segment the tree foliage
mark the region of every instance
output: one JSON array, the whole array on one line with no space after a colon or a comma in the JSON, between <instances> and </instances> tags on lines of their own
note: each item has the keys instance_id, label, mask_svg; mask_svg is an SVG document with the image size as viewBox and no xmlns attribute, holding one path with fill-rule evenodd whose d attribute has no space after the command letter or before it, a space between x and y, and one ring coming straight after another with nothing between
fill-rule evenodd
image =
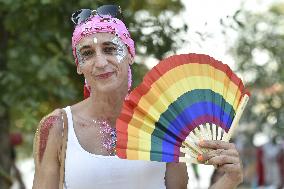
<instances>
[{"instance_id":1,"label":"tree foliage","mask_svg":"<svg viewBox=\"0 0 284 189\"><path fill-rule=\"evenodd\" d=\"M236 12L231 23L232 28L238 32L238 37L231 51L238 65L238 69L242 74L245 81L251 90L252 97L243 118L248 122L253 122L253 128L247 127L247 131L252 134L258 131L263 132L271 136L284 136L284 82L284 52L284 4L279 3L274 5L266 12L253 13L252 11L240 10Z\"/></svg>"}]
</instances>

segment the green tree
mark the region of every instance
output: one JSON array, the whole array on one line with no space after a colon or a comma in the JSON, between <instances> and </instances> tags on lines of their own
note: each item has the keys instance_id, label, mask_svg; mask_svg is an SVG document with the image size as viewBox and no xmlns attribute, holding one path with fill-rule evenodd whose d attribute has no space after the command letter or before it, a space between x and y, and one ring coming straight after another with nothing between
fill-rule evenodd
<instances>
[{"instance_id":1,"label":"green tree","mask_svg":"<svg viewBox=\"0 0 284 189\"><path fill-rule=\"evenodd\" d=\"M272 136L284 136L284 81L284 26L284 3L273 4L267 12L252 13L251 11L241 10L237 11L233 17L233 21L230 26L238 33L238 37L231 51L238 65L238 70L242 73L244 80L250 88L252 95L250 102L243 117L248 122L253 122L253 128L247 128L247 133L252 136L257 132L263 132Z\"/></svg>"},{"instance_id":2,"label":"green tree","mask_svg":"<svg viewBox=\"0 0 284 189\"><path fill-rule=\"evenodd\" d=\"M75 74L75 66L71 50L71 38L73 26L70 20L71 13L78 9L87 7L94 8L101 4L106 4L113 3L113 1L96 1L86 0L74 1L52 0L0 0L0 88L1 92L0 105L0 184L1 188L8 188L8 184L1 173L8 173L11 165L10 158L10 149L8 135L9 131L16 130L20 130L25 136L25 148L30 154L33 136L39 119L53 109L73 103L82 99L83 78ZM114 2L121 6L124 11L124 17L133 37L136 42L137 52L138 56L153 56L160 59L169 51L174 51L182 40L180 39L173 41L172 34L177 36L179 32L186 30L186 26L179 28L173 28L170 23L170 19L172 15L178 14L182 7L180 0L155 0L151 1L147 0L136 1L126 0L120 0ZM137 85L147 70L146 66L138 63L133 66L134 76L138 78L133 85Z\"/></svg>"}]
</instances>

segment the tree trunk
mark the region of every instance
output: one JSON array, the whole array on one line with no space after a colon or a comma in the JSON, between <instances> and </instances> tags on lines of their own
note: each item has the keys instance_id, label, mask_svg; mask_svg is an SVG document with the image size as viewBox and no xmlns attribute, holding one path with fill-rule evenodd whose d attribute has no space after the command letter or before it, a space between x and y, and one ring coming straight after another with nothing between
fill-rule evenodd
<instances>
[{"instance_id":1,"label":"tree trunk","mask_svg":"<svg viewBox=\"0 0 284 189\"><path fill-rule=\"evenodd\" d=\"M11 148L9 134L9 112L7 104L4 102L2 96L5 92L5 85L4 87L0 79L0 90L1 88L0 95L0 189L9 189L12 181L10 176L11 164ZM0 14L0 37L1 41L0 42L0 72L4 73L4 71L7 71L7 63L6 59L8 39L8 33L5 29L3 22L5 17L4 13ZM1 79L1 75L0 78Z\"/></svg>"},{"instance_id":2,"label":"tree trunk","mask_svg":"<svg viewBox=\"0 0 284 189\"><path fill-rule=\"evenodd\" d=\"M12 181L10 176L11 164L11 149L9 135L9 121L8 114L6 111L4 114L0 115L0 160L0 188L3 189L9 189L10 187L11 181Z\"/></svg>"}]
</instances>

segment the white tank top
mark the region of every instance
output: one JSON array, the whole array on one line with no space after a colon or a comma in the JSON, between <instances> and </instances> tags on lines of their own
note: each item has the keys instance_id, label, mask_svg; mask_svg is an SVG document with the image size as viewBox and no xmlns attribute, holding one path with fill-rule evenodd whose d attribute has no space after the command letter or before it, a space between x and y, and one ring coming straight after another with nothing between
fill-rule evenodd
<instances>
[{"instance_id":1,"label":"white tank top","mask_svg":"<svg viewBox=\"0 0 284 189\"><path fill-rule=\"evenodd\" d=\"M69 106L65 108L68 120L68 137L66 153L65 168L65 189L165 189L165 180L164 180L166 168L166 163L137 160L129 160L121 159L116 156L107 156L92 154L83 149L79 143L74 130L71 108Z\"/></svg>"}]
</instances>

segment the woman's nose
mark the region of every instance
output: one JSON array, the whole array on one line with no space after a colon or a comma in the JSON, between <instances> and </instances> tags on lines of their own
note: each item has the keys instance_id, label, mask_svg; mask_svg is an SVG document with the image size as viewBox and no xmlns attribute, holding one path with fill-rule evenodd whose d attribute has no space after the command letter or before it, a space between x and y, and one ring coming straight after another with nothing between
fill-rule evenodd
<instances>
[{"instance_id":1,"label":"woman's nose","mask_svg":"<svg viewBox=\"0 0 284 189\"><path fill-rule=\"evenodd\" d=\"M105 56L101 54L97 54L94 61L94 66L97 68L103 68L108 64L107 60Z\"/></svg>"}]
</instances>

